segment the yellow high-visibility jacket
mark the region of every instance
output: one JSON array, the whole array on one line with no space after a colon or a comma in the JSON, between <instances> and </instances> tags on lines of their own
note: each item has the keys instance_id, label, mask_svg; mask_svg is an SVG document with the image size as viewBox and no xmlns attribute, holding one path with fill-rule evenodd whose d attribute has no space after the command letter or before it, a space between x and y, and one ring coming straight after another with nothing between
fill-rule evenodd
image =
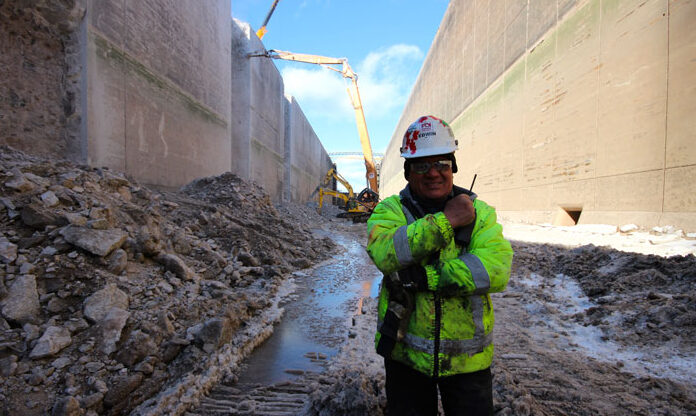
<instances>
[{"instance_id":1,"label":"yellow high-visibility jacket","mask_svg":"<svg viewBox=\"0 0 696 416\"><path fill-rule=\"evenodd\" d=\"M443 213L428 214L419 219L402 204L402 197L413 201L408 186L400 194L389 197L378 204L368 222L368 253L376 265L385 276L380 291L378 308L379 326L383 325L388 308L409 309L405 315L399 310L399 316L405 319L389 357L432 377L446 376L477 371L488 368L491 364L493 356L492 332L494 324L494 313L489 293L504 291L509 279L513 252L510 244L503 236L494 208L473 196L476 215L468 248L455 243L455 232ZM412 285L408 291L411 300L405 306L400 296L396 303L395 289L388 290L386 280L397 281L399 272L414 266L424 271L422 284L415 290ZM374 341L378 346L382 335L379 327Z\"/></svg>"}]
</instances>

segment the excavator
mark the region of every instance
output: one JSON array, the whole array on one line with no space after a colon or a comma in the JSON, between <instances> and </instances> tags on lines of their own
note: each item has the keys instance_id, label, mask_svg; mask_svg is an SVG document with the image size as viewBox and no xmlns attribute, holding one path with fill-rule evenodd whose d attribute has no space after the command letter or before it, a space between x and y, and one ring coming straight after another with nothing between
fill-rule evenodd
<instances>
[{"instance_id":1,"label":"excavator","mask_svg":"<svg viewBox=\"0 0 696 416\"><path fill-rule=\"evenodd\" d=\"M356 121L366 168L367 187L360 192L354 199L357 204L354 209L366 210L360 214L346 215L356 221L356 217L360 221L367 219L379 200L377 174L365 118L357 82L358 76L351 68L346 58L337 58L306 54L302 54L271 49L260 53L252 53L248 57L262 57L316 64L339 73L345 78L350 79L351 83L347 90L350 99L355 112ZM326 188L322 193L336 192ZM322 205L320 192L319 208ZM343 180L348 190L347 181ZM349 200L347 205L351 205ZM327 174L331 172L331 168Z\"/></svg>"},{"instance_id":2,"label":"excavator","mask_svg":"<svg viewBox=\"0 0 696 416\"><path fill-rule=\"evenodd\" d=\"M366 203L365 194L369 191L366 187L357 197L355 194L352 187L348 181L336 171L335 167L331 167L327 173L323 182L317 188L314 193L318 192L318 212L321 213L324 199L324 196L330 196L341 199L343 203L338 206L346 211L337 215L340 218L348 218L355 222L366 222L375 206L368 200ZM331 186L334 179L339 182L346 188L347 192L345 193L333 189Z\"/></svg>"}]
</instances>

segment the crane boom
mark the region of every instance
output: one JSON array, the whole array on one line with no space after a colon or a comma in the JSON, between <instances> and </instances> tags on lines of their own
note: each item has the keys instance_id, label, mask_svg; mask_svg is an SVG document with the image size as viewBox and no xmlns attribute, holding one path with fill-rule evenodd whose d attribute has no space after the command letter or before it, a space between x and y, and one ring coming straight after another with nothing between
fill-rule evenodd
<instances>
[{"instance_id":1,"label":"crane boom","mask_svg":"<svg viewBox=\"0 0 696 416\"><path fill-rule=\"evenodd\" d=\"M368 131L359 91L357 82L358 76L351 68L346 58L337 58L306 54L300 54L286 51L274 50L269 50L261 53L248 55L251 57L263 57L308 63L320 65L339 73L345 78L351 79L351 83L348 92L355 114L356 121L366 168L366 177L369 188L375 195L378 195L378 186L376 170ZM341 65L340 69L331 65Z\"/></svg>"},{"instance_id":2,"label":"crane boom","mask_svg":"<svg viewBox=\"0 0 696 416\"><path fill-rule=\"evenodd\" d=\"M269 11L266 16L261 26L256 33L258 38L261 40L267 32L267 31L266 27L279 1L280 0L274 0Z\"/></svg>"}]
</instances>

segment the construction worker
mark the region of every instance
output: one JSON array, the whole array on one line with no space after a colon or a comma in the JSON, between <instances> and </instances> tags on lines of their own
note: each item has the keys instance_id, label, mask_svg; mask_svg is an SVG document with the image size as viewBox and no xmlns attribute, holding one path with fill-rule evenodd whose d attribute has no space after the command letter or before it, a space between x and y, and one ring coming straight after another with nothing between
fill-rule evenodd
<instances>
[{"instance_id":1,"label":"construction worker","mask_svg":"<svg viewBox=\"0 0 696 416\"><path fill-rule=\"evenodd\" d=\"M405 158L404 171L408 184L398 195L390 196L377 205L368 222L368 253L384 276L379 296L378 315L378 329L375 339L377 352L385 358L386 388L389 415L438 415L438 389L445 415L489 415L493 413L491 364L493 356L492 334L494 319L490 293L504 291L509 278L513 253L509 242L502 236L502 226L498 224L495 210L470 191L453 185L453 174L457 172L455 154L457 144L449 124L433 116L423 116L410 125L403 138L401 156Z\"/></svg>"}]
</instances>

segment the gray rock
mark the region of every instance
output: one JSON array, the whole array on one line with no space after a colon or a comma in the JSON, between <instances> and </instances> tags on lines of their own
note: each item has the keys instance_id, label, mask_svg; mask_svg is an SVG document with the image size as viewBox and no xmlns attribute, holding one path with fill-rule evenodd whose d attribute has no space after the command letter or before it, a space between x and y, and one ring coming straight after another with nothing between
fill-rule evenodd
<instances>
[{"instance_id":1,"label":"gray rock","mask_svg":"<svg viewBox=\"0 0 696 416\"><path fill-rule=\"evenodd\" d=\"M84 397L80 400L80 404L82 408L88 409L96 406L103 401L104 394L100 392L97 392L90 395Z\"/></svg>"},{"instance_id":2,"label":"gray rock","mask_svg":"<svg viewBox=\"0 0 696 416\"><path fill-rule=\"evenodd\" d=\"M27 205L21 209L20 214L23 222L30 227L41 230L50 225L61 226L67 224L67 220L62 216L58 216L44 207L34 203Z\"/></svg>"},{"instance_id":3,"label":"gray rock","mask_svg":"<svg viewBox=\"0 0 696 416\"><path fill-rule=\"evenodd\" d=\"M72 360L68 357L59 357L51 363L51 366L59 370L64 368L68 366L72 363Z\"/></svg>"},{"instance_id":4,"label":"gray rock","mask_svg":"<svg viewBox=\"0 0 696 416\"><path fill-rule=\"evenodd\" d=\"M195 275L194 272L189 269L182 259L175 255L167 253L164 253L157 256L156 260L164 266L165 270L169 271L173 273L179 278L183 280L193 280Z\"/></svg>"},{"instance_id":5,"label":"gray rock","mask_svg":"<svg viewBox=\"0 0 696 416\"><path fill-rule=\"evenodd\" d=\"M20 274L32 274L36 268L34 264L27 262L21 264L20 269Z\"/></svg>"},{"instance_id":6,"label":"gray rock","mask_svg":"<svg viewBox=\"0 0 696 416\"><path fill-rule=\"evenodd\" d=\"M104 230L109 229L110 225L108 220L104 218L100 218L96 219L88 220L86 224L88 228L93 229Z\"/></svg>"},{"instance_id":7,"label":"gray rock","mask_svg":"<svg viewBox=\"0 0 696 416\"><path fill-rule=\"evenodd\" d=\"M131 375L121 375L114 378L110 387L104 398L104 404L108 407L112 407L122 401L127 399L127 396L141 384L143 379L143 375L139 373L136 373Z\"/></svg>"},{"instance_id":8,"label":"gray rock","mask_svg":"<svg viewBox=\"0 0 696 416\"><path fill-rule=\"evenodd\" d=\"M22 172L18 168L12 169L12 177L9 181L5 182L5 186L9 188L14 189L20 192L25 192L33 190L35 188L35 184L28 180Z\"/></svg>"},{"instance_id":9,"label":"gray rock","mask_svg":"<svg viewBox=\"0 0 696 416\"><path fill-rule=\"evenodd\" d=\"M47 191L40 195L40 197L43 203L46 207L53 207L59 204L59 200L53 191Z\"/></svg>"},{"instance_id":10,"label":"gray rock","mask_svg":"<svg viewBox=\"0 0 696 416\"><path fill-rule=\"evenodd\" d=\"M88 221L86 217L81 214L77 213L66 213L62 215L64 216L64 217L68 222L70 224L78 226L86 226Z\"/></svg>"},{"instance_id":11,"label":"gray rock","mask_svg":"<svg viewBox=\"0 0 696 416\"><path fill-rule=\"evenodd\" d=\"M119 275L126 269L128 262L128 255L126 251L122 249L115 249L107 259L108 263L108 268L110 272L114 274Z\"/></svg>"},{"instance_id":12,"label":"gray rock","mask_svg":"<svg viewBox=\"0 0 696 416\"><path fill-rule=\"evenodd\" d=\"M72 341L69 331L65 328L53 326L49 326L46 330L33 349L30 354L30 358L38 359L54 355L64 348L70 345Z\"/></svg>"},{"instance_id":13,"label":"gray rock","mask_svg":"<svg viewBox=\"0 0 696 416\"><path fill-rule=\"evenodd\" d=\"M0 261L7 264L11 264L16 260L17 256L17 246L11 242L6 238L3 235L0 239Z\"/></svg>"},{"instance_id":14,"label":"gray rock","mask_svg":"<svg viewBox=\"0 0 696 416\"><path fill-rule=\"evenodd\" d=\"M123 231L119 229L103 230L98 230L70 225L59 232L66 241L87 251L93 254L103 257L120 247L125 241L128 235Z\"/></svg>"},{"instance_id":15,"label":"gray rock","mask_svg":"<svg viewBox=\"0 0 696 416\"><path fill-rule=\"evenodd\" d=\"M39 326L28 323L25 323L22 328L25 334L25 340L27 341L31 341L38 338L41 335Z\"/></svg>"},{"instance_id":16,"label":"gray rock","mask_svg":"<svg viewBox=\"0 0 696 416\"><path fill-rule=\"evenodd\" d=\"M8 356L0 359L0 374L4 377L8 377L13 376L17 368L17 356L13 355Z\"/></svg>"},{"instance_id":17,"label":"gray rock","mask_svg":"<svg viewBox=\"0 0 696 416\"><path fill-rule=\"evenodd\" d=\"M89 320L93 322L100 322L107 314L111 309L116 308L126 311L129 306L129 299L127 294L122 291L114 284L109 284L102 289L96 292L86 299L84 305L84 316Z\"/></svg>"},{"instance_id":18,"label":"gray rock","mask_svg":"<svg viewBox=\"0 0 696 416\"><path fill-rule=\"evenodd\" d=\"M175 332L175 328L170 320L166 311L160 311L157 316L157 321L159 326L165 334L169 335L173 335Z\"/></svg>"},{"instance_id":19,"label":"gray rock","mask_svg":"<svg viewBox=\"0 0 696 416\"><path fill-rule=\"evenodd\" d=\"M34 174L30 172L25 172L27 173L24 173L25 178L37 185L43 188L47 188L50 184L50 180L49 180L45 178Z\"/></svg>"},{"instance_id":20,"label":"gray rock","mask_svg":"<svg viewBox=\"0 0 696 416\"><path fill-rule=\"evenodd\" d=\"M256 267L260 265L260 261L250 254L246 252L240 252L238 255L238 260L241 261L244 266Z\"/></svg>"},{"instance_id":21,"label":"gray rock","mask_svg":"<svg viewBox=\"0 0 696 416\"><path fill-rule=\"evenodd\" d=\"M56 402L52 410L51 416L79 416L81 412L80 409L80 403L75 397L69 396L60 399Z\"/></svg>"},{"instance_id":22,"label":"gray rock","mask_svg":"<svg viewBox=\"0 0 696 416\"><path fill-rule=\"evenodd\" d=\"M150 336L138 330L131 333L129 337L116 356L117 360L127 366L130 367L139 362L149 355L155 354L158 350L157 346Z\"/></svg>"},{"instance_id":23,"label":"gray rock","mask_svg":"<svg viewBox=\"0 0 696 416\"><path fill-rule=\"evenodd\" d=\"M64 325L71 333L72 334L83 330L89 327L89 325L84 319L80 318L74 318L67 321Z\"/></svg>"},{"instance_id":24,"label":"gray rock","mask_svg":"<svg viewBox=\"0 0 696 416\"><path fill-rule=\"evenodd\" d=\"M16 277L8 289L8 295L0 301L0 306L2 306L2 313L5 319L17 322L21 324L28 323L39 323L40 319L40 306L35 275L20 275Z\"/></svg>"},{"instance_id":25,"label":"gray rock","mask_svg":"<svg viewBox=\"0 0 696 416\"><path fill-rule=\"evenodd\" d=\"M116 351L116 345L120 339L122 331L130 315L130 313L122 309L116 308L112 308L100 323L101 333L102 337L101 342L101 351L108 355Z\"/></svg>"},{"instance_id":26,"label":"gray rock","mask_svg":"<svg viewBox=\"0 0 696 416\"><path fill-rule=\"evenodd\" d=\"M104 368L105 364L101 362L93 361L95 362L89 362L85 364L85 367L89 373L95 373Z\"/></svg>"},{"instance_id":27,"label":"gray rock","mask_svg":"<svg viewBox=\"0 0 696 416\"><path fill-rule=\"evenodd\" d=\"M66 300L56 297L51 298L46 306L46 310L54 314L59 313L69 308L69 306Z\"/></svg>"},{"instance_id":28,"label":"gray rock","mask_svg":"<svg viewBox=\"0 0 696 416\"><path fill-rule=\"evenodd\" d=\"M202 324L197 325L191 328L189 333L193 336L194 342L201 344L204 346L208 345L216 349L229 341L232 335L232 328L231 321L226 318L212 318Z\"/></svg>"}]
</instances>

